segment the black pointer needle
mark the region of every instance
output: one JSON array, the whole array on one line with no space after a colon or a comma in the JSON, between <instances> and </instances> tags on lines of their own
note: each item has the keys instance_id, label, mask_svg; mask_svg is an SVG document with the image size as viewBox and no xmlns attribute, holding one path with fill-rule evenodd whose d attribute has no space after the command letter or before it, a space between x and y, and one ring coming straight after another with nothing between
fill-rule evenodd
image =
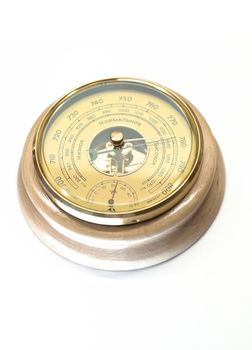
<instances>
[{"instance_id":1,"label":"black pointer needle","mask_svg":"<svg viewBox=\"0 0 252 350\"><path fill-rule=\"evenodd\" d=\"M110 193L112 193L112 197L108 200L108 204L113 205L114 203L114 198L116 191L117 186L118 184L118 180L117 180L114 188L112 192Z\"/></svg>"}]
</instances>

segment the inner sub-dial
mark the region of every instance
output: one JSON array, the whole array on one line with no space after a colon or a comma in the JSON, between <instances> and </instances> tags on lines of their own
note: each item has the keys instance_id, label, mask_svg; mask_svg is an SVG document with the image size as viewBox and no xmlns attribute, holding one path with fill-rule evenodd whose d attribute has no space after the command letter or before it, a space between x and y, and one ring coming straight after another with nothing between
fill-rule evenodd
<instances>
[{"instance_id":1,"label":"inner sub-dial","mask_svg":"<svg viewBox=\"0 0 252 350\"><path fill-rule=\"evenodd\" d=\"M138 169L143 165L146 159L148 151L147 145L143 136L137 131L128 127L119 126L108 128L98 133L91 142L88 151L88 155L90 162L98 171L111 176L117 175L118 176L126 175L136 171Z\"/></svg>"},{"instance_id":2,"label":"inner sub-dial","mask_svg":"<svg viewBox=\"0 0 252 350\"><path fill-rule=\"evenodd\" d=\"M87 201L92 209L92 204L95 204L96 208L100 204L103 208L105 203L107 203L107 212L120 212L129 210L134 208L138 201L137 195L133 188L126 183L115 179L113 180L109 180L100 182L91 189L87 195Z\"/></svg>"}]
</instances>

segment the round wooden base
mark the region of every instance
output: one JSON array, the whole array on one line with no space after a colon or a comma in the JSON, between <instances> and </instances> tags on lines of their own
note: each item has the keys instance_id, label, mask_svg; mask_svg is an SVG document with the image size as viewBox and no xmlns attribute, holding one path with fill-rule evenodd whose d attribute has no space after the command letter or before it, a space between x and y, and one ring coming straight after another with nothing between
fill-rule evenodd
<instances>
[{"instance_id":1,"label":"round wooden base","mask_svg":"<svg viewBox=\"0 0 252 350\"><path fill-rule=\"evenodd\" d=\"M180 202L167 212L155 218L140 223L121 226L112 226L92 224L76 218L68 214L54 204L48 196L40 182L34 166L32 151L32 144L37 126L44 114L44 112L35 124L28 137L23 152L18 175L18 189L21 206L27 221L34 233L50 248L62 256L70 260L83 265L104 270L131 270L150 266L172 258L184 251L197 241L210 226L218 212L223 198L225 183L225 174L223 160L218 146L205 120L196 108L184 99L196 113L202 129L204 144L202 165L197 179L192 188Z\"/></svg>"}]
</instances>

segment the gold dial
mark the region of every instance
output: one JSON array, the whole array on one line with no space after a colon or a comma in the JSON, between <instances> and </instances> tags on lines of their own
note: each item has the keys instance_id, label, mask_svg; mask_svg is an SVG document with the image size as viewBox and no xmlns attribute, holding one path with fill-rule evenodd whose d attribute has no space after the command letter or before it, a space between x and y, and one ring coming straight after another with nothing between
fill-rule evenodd
<instances>
[{"instance_id":1,"label":"gold dial","mask_svg":"<svg viewBox=\"0 0 252 350\"><path fill-rule=\"evenodd\" d=\"M134 79L118 78L99 81L82 86L72 91L56 102L47 112L37 131L34 143L34 159L42 183L51 199L61 208L72 215L93 223L114 225L134 223L152 218L166 211L178 202L189 190L196 179L201 162L202 142L200 129L196 118L190 107L173 92L159 85L150 82Z\"/></svg>"}]
</instances>

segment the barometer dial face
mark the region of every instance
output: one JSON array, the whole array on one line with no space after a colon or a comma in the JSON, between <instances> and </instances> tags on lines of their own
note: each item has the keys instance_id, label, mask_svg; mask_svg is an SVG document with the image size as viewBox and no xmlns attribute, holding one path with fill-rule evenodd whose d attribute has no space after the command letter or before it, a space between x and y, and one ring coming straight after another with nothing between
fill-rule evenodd
<instances>
[{"instance_id":1,"label":"barometer dial face","mask_svg":"<svg viewBox=\"0 0 252 350\"><path fill-rule=\"evenodd\" d=\"M119 78L121 79L108 79L87 84L72 91L59 100L49 109L39 127L34 142L34 159L41 182L51 199L65 211L81 219L98 224L115 225L128 224L146 220L161 214L173 206L189 191L197 176L201 161L202 141L200 129L191 108L173 92L159 85L147 81Z\"/></svg>"}]
</instances>

